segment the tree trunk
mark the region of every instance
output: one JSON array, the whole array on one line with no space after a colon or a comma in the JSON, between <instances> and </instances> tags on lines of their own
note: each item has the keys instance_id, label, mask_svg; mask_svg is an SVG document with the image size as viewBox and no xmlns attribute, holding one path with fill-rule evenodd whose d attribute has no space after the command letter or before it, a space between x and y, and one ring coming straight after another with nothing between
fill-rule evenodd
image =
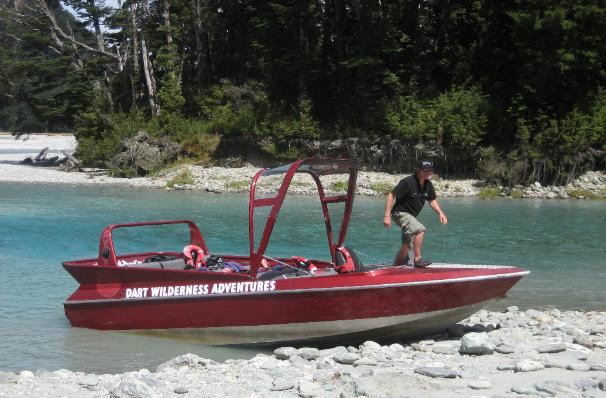
<instances>
[{"instance_id":1,"label":"tree trunk","mask_svg":"<svg viewBox=\"0 0 606 398\"><path fill-rule=\"evenodd\" d=\"M149 56L146 45L145 36L143 32L141 32L141 54L142 58L143 70L145 77L148 94L149 102L152 114L155 116L159 114L159 108L155 101L156 93L156 85L154 73Z\"/></svg>"},{"instance_id":2,"label":"tree trunk","mask_svg":"<svg viewBox=\"0 0 606 398\"><path fill-rule=\"evenodd\" d=\"M135 108L139 98L139 78L140 74L139 61L139 41L137 32L136 13L136 2L133 0L130 5L130 20L131 30L132 52L131 74L130 78L131 84L131 96L132 100L131 105L131 110Z\"/></svg>"},{"instance_id":3,"label":"tree trunk","mask_svg":"<svg viewBox=\"0 0 606 398\"><path fill-rule=\"evenodd\" d=\"M168 0L163 0L163 16L164 26L167 28L166 33L166 44L171 45L173 40L170 31L170 1Z\"/></svg>"},{"instance_id":4,"label":"tree trunk","mask_svg":"<svg viewBox=\"0 0 606 398\"><path fill-rule=\"evenodd\" d=\"M194 15L194 31L196 39L196 71L200 85L201 86L207 86L212 81L210 55L210 48L208 34L203 21L203 10L206 6L206 0L192 0L192 7Z\"/></svg>"}]
</instances>

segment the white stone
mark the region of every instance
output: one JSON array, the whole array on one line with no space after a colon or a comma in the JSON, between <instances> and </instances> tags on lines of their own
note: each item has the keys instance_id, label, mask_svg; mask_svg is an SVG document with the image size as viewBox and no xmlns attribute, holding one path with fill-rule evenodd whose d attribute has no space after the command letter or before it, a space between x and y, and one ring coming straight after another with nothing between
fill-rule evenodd
<instances>
[{"instance_id":1,"label":"white stone","mask_svg":"<svg viewBox=\"0 0 606 398\"><path fill-rule=\"evenodd\" d=\"M459 351L461 354L476 355L486 355L494 353L494 344L490 342L488 334L484 332L480 333L469 333L463 336L461 340Z\"/></svg>"},{"instance_id":2,"label":"white stone","mask_svg":"<svg viewBox=\"0 0 606 398\"><path fill-rule=\"evenodd\" d=\"M544 365L540 362L528 359L523 359L517 362L516 362L514 370L517 372L524 372L537 371L543 369L544 369Z\"/></svg>"}]
</instances>

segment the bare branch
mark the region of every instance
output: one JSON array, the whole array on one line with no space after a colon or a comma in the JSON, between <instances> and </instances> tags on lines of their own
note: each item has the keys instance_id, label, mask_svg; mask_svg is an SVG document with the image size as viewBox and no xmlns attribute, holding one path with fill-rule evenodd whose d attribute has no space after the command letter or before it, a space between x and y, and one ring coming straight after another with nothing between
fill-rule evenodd
<instances>
[{"instance_id":1,"label":"bare branch","mask_svg":"<svg viewBox=\"0 0 606 398\"><path fill-rule=\"evenodd\" d=\"M7 36L12 37L15 41L22 42L23 42L23 40L19 38L12 34L8 33L6 33Z\"/></svg>"},{"instance_id":2,"label":"bare branch","mask_svg":"<svg viewBox=\"0 0 606 398\"><path fill-rule=\"evenodd\" d=\"M67 34L59 25L52 11L48 7L45 0L34 0L37 7L39 7L51 24L51 29L55 34L77 46L90 52L104 56L112 59L118 63L120 72L122 69L122 61L120 56L108 51L97 49L77 40L71 35Z\"/></svg>"}]
</instances>

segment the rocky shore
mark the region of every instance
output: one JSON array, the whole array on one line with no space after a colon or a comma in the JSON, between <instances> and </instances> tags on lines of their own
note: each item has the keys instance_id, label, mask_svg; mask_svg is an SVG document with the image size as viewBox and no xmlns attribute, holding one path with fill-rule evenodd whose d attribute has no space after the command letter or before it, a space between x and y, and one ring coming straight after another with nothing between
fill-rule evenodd
<instances>
[{"instance_id":1,"label":"rocky shore","mask_svg":"<svg viewBox=\"0 0 606 398\"><path fill-rule=\"evenodd\" d=\"M0 397L111 397L115 398L190 397L474 397L520 397L606 397L606 312L591 312L548 310L544 311L533 310L519 311L517 307L510 307L504 312L480 311L461 323L452 326L449 330L421 341L383 345L369 340L358 346L340 346L326 349L282 347L275 349L273 355L259 354L249 360L230 360L220 363L191 354L182 355L159 365L153 372L145 369L121 374L87 374L68 370L44 371L0 372Z\"/></svg>"},{"instance_id":2,"label":"rocky shore","mask_svg":"<svg viewBox=\"0 0 606 398\"><path fill-rule=\"evenodd\" d=\"M52 168L38 167L17 164L26 156L35 156L41 148L50 147L50 153L58 153L63 150L73 152L76 144L74 137L69 135L34 135L18 140L7 134L0 135L0 182L51 183L76 184L109 184L151 189L207 191L216 193L231 192L247 192L251 181L258 168L250 165L243 167L206 167L194 165L183 165L164 170L152 176L137 178L115 178L108 175L106 170L96 169L85 169L81 172L67 172ZM432 177L437 191L444 197L471 197L492 198L502 197L544 199L606 199L606 173L599 171L586 173L565 186L542 186L537 182L527 187L519 186L513 188L489 186L483 181L472 179L455 180L441 178L438 173ZM397 174L359 171L356 194L368 196L382 196L409 173ZM288 192L295 194L315 194L315 184L309 176L297 175ZM328 176L323 178L323 184L330 193L342 192L346 185L342 176ZM275 191L279 185L280 180L273 178L260 187L260 191Z\"/></svg>"}]
</instances>

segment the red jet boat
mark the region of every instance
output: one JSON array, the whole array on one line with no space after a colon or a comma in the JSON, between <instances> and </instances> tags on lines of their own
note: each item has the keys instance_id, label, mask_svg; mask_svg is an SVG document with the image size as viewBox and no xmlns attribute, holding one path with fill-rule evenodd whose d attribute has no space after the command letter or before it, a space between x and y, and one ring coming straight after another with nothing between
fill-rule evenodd
<instances>
[{"instance_id":1,"label":"red jet boat","mask_svg":"<svg viewBox=\"0 0 606 398\"><path fill-rule=\"evenodd\" d=\"M293 341L350 341L398 339L422 335L443 329L471 315L492 300L501 297L528 272L517 267L444 264L436 264L422 269L405 266L363 265L354 251L344 246L353 204L357 172L351 160L304 159L288 165L259 171L253 179L250 189L249 214L249 256L212 255L195 223L187 220L159 221L109 225L101 234L98 258L64 262L63 266L81 285L64 303L65 314L73 326L104 330L126 330L191 337L209 344L266 343ZM307 173L316 182L325 221L330 260L307 260L301 257L269 258L265 254L274 225L295 173ZM151 252L116 255L112 233L117 229L165 224L184 224L190 231L184 252ZM327 197L321 177L343 173L348 180L346 193ZM282 179L278 192L262 198L258 183L265 177ZM263 206L269 211L259 243L255 239L255 216ZM335 240L329 210L339 203L343 208L341 225Z\"/></svg>"}]
</instances>

